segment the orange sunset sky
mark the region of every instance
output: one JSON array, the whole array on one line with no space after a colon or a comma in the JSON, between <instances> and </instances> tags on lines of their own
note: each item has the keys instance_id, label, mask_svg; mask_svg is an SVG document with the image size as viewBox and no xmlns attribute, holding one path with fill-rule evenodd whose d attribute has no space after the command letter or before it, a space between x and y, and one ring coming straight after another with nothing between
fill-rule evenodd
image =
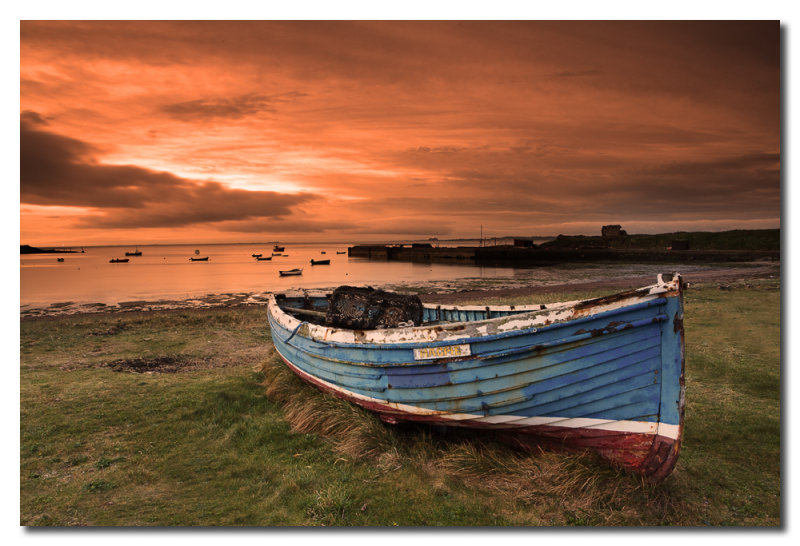
<instances>
[{"instance_id":1,"label":"orange sunset sky","mask_svg":"<svg viewBox=\"0 0 800 546\"><path fill-rule=\"evenodd\" d=\"M620 224L630 233L780 227L781 168L780 28L779 21L678 22L429 22L21 21L20 26L20 243L36 245L70 245L274 241L367 241L468 237L514 235L599 234L602 224Z\"/></svg>"}]
</instances>

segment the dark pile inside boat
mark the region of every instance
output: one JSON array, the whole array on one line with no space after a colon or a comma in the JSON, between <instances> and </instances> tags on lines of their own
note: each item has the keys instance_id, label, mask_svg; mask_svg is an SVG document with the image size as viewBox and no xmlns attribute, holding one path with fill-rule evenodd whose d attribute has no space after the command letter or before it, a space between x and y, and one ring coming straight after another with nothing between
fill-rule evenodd
<instances>
[{"instance_id":1,"label":"dark pile inside boat","mask_svg":"<svg viewBox=\"0 0 800 546\"><path fill-rule=\"evenodd\" d=\"M367 287L340 286L329 296L329 305L326 316L326 325L342 328L359 329L394 328L404 326L421 325L423 320L423 307L419 296L394 293Z\"/></svg>"}]
</instances>

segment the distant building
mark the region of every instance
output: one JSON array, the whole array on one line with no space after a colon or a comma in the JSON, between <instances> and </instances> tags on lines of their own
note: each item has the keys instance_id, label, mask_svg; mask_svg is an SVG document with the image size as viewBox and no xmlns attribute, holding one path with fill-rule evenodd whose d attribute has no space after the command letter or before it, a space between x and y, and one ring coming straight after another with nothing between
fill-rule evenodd
<instances>
[{"instance_id":1,"label":"distant building","mask_svg":"<svg viewBox=\"0 0 800 546\"><path fill-rule=\"evenodd\" d=\"M616 238L627 235L627 233L625 230L621 229L621 225L606 225L602 226L601 233L603 238Z\"/></svg>"},{"instance_id":2,"label":"distant building","mask_svg":"<svg viewBox=\"0 0 800 546\"><path fill-rule=\"evenodd\" d=\"M515 238L514 241L514 246L516 247L520 247L531 248L535 246L533 242L533 239L527 238Z\"/></svg>"}]
</instances>

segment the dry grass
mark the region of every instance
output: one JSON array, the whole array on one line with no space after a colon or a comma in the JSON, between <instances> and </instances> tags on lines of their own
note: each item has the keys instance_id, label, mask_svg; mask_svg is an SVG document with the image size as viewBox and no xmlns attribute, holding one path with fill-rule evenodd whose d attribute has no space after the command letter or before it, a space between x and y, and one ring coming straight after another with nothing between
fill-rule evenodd
<instances>
[{"instance_id":1,"label":"dry grass","mask_svg":"<svg viewBox=\"0 0 800 546\"><path fill-rule=\"evenodd\" d=\"M265 378L264 385L267 397L282 406L285 417L294 432L318 434L331 441L338 453L353 459L383 459L396 450L397 439L377 417L362 410L354 405L331 396L324 395L302 381L283 365L279 357L273 354L273 358L267 359L262 366L261 370Z\"/></svg>"},{"instance_id":2,"label":"dry grass","mask_svg":"<svg viewBox=\"0 0 800 546\"><path fill-rule=\"evenodd\" d=\"M450 494L454 488L477 491L494 499L510 499L503 515L520 525L655 525L689 523L699 517L691 505L676 498L670 488L655 486L640 478L609 467L593 454L586 452L521 451L468 431L413 425L386 425L373 414L354 405L321 392L296 377L276 356L265 361L261 369L268 398L280 404L291 429L297 433L314 434L324 438L343 459L352 464L368 462L384 472L410 467L425 476L424 481L436 491ZM327 490L323 496L327 499L331 493Z\"/></svg>"}]
</instances>

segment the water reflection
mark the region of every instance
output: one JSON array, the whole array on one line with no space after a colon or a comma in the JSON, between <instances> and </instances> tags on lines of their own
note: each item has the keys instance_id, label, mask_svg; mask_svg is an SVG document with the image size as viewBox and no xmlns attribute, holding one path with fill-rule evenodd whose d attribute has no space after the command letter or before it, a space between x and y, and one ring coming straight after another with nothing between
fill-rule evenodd
<instances>
[{"instance_id":1,"label":"water reflection","mask_svg":"<svg viewBox=\"0 0 800 546\"><path fill-rule=\"evenodd\" d=\"M362 258L350 258L346 255L347 245L304 244L288 245L282 253L267 261L257 261L252 255L272 256L272 245L229 244L225 245L163 245L139 246L142 256L131 256L127 263L108 263L113 258L124 258L128 247L86 247L84 253L59 255L47 254L20 256L21 305L44 305L55 302L97 302L110 304L132 300L181 299L213 293L278 291L293 288L322 288L348 284L365 285L406 284L467 278L510 277L515 274L512 268L385 261L372 261ZM277 271L302 268L304 273L299 277L281 277ZM310 265L312 259L330 259L330 265ZM208 256L208 261L190 261L198 257ZM57 257L63 257L65 262L57 262Z\"/></svg>"},{"instance_id":2,"label":"water reflection","mask_svg":"<svg viewBox=\"0 0 800 546\"><path fill-rule=\"evenodd\" d=\"M410 286L421 286L430 292L457 290L464 288L491 289L506 287L543 286L633 276L652 276L663 271L679 271L686 273L712 267L707 265L667 264L573 264L558 266L519 268L454 264L373 261L363 258L350 258L346 255L347 245L304 244L288 245L281 255L273 255L272 245L230 244L226 245L165 245L139 246L142 256L132 256L127 263L108 263L111 258L125 256L126 247L88 247L84 253L59 255L20 255L21 307L26 310L47 308L54 303L90 304L95 303L114 305L122 302L194 299L211 294L250 294L297 289L332 288L343 284L401 289ZM302 276L281 277L278 271L303 268ZM330 265L310 265L312 259L330 259ZM189 261L194 256L209 256L208 262ZM273 257L267 261L256 261L253 254Z\"/></svg>"}]
</instances>

